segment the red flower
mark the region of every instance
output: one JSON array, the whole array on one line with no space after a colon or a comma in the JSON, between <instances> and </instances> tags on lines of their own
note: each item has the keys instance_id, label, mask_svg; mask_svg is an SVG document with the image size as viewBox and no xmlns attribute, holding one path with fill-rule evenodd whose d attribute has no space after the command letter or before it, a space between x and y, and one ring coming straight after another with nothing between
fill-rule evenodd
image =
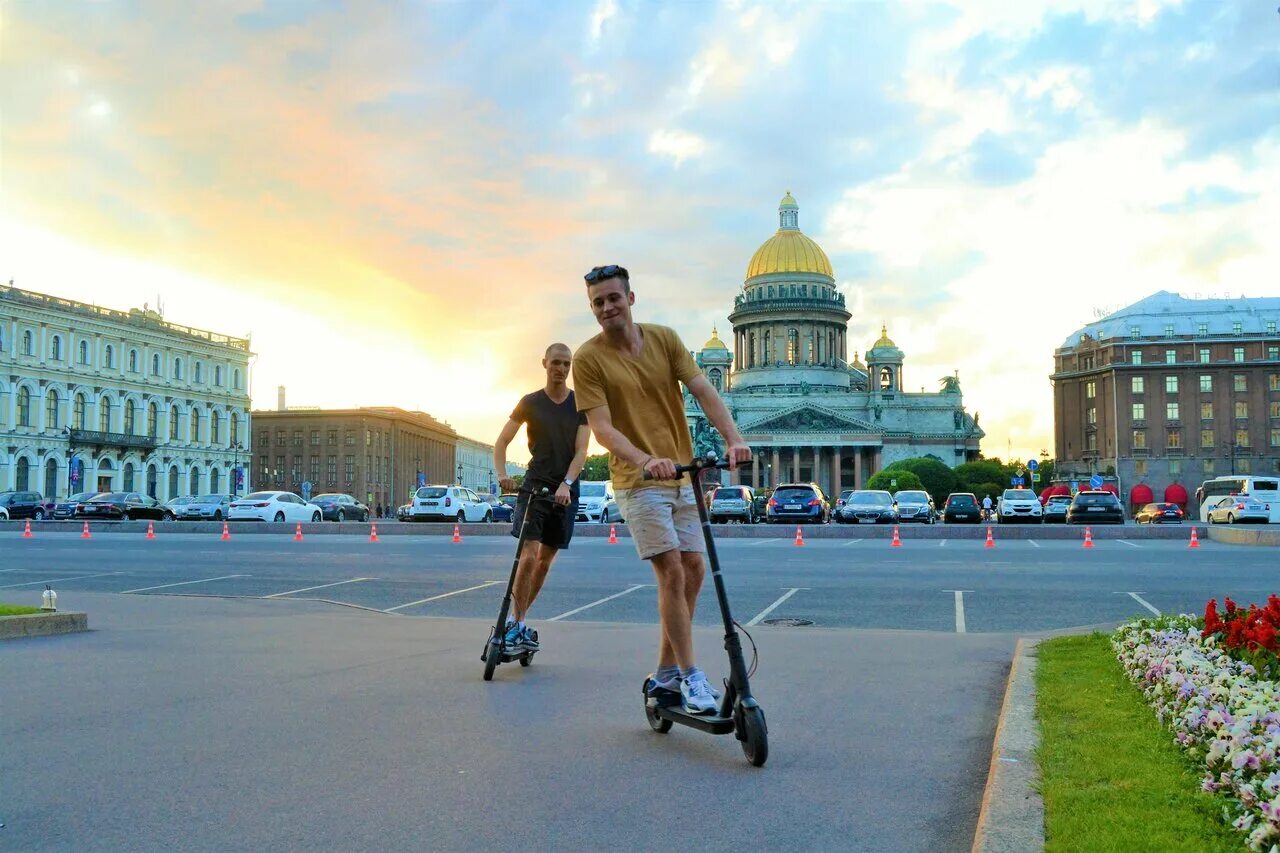
<instances>
[{"instance_id":1,"label":"red flower","mask_svg":"<svg viewBox=\"0 0 1280 853\"><path fill-rule=\"evenodd\" d=\"M1234 614L1238 608L1234 601L1229 597L1224 597L1226 612L1229 615Z\"/></svg>"},{"instance_id":2,"label":"red flower","mask_svg":"<svg viewBox=\"0 0 1280 853\"><path fill-rule=\"evenodd\" d=\"M1216 599L1211 599L1206 606L1204 620L1205 626L1202 632L1202 637L1207 637L1222 630L1222 622L1218 614Z\"/></svg>"}]
</instances>

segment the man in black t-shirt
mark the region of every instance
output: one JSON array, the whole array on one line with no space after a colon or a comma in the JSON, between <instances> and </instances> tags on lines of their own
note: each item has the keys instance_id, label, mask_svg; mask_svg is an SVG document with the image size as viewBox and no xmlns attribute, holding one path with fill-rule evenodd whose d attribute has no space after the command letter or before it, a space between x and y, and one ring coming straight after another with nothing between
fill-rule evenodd
<instances>
[{"instance_id":1,"label":"man in black t-shirt","mask_svg":"<svg viewBox=\"0 0 1280 853\"><path fill-rule=\"evenodd\" d=\"M531 459L513 518L512 536L518 536L525 512L529 514L514 587L512 607L505 640L508 647L538 650L537 634L526 626L524 619L542 587L557 551L570 545L579 497L578 476L585 462L590 434L585 415L577 412L574 394L566 385L572 364L572 353L568 346L558 343L548 347L541 362L547 375L545 387L522 397L494 444L494 469L502 473L500 484L505 492L516 488L515 480L506 476L506 450L522 424L526 424ZM546 487L554 493L554 500L530 500L529 491Z\"/></svg>"}]
</instances>

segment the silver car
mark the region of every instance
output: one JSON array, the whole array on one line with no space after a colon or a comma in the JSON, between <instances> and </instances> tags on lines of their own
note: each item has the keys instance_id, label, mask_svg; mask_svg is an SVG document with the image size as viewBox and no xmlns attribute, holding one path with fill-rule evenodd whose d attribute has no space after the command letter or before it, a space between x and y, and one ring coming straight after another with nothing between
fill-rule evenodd
<instances>
[{"instance_id":1,"label":"silver car","mask_svg":"<svg viewBox=\"0 0 1280 853\"><path fill-rule=\"evenodd\" d=\"M933 524L935 520L935 508L932 500L927 492L916 490L903 490L896 493L895 501L899 517L901 523L916 522Z\"/></svg>"},{"instance_id":2,"label":"silver car","mask_svg":"<svg viewBox=\"0 0 1280 853\"><path fill-rule=\"evenodd\" d=\"M1222 498L1206 513L1210 524L1260 523L1265 524L1270 522L1270 506L1249 495L1236 495Z\"/></svg>"},{"instance_id":3,"label":"silver car","mask_svg":"<svg viewBox=\"0 0 1280 853\"><path fill-rule=\"evenodd\" d=\"M742 523L751 524L757 521L754 509L754 496L750 487L739 485L717 487L712 496L710 506L710 519L712 523L722 523L732 519Z\"/></svg>"},{"instance_id":4,"label":"silver car","mask_svg":"<svg viewBox=\"0 0 1280 853\"><path fill-rule=\"evenodd\" d=\"M210 494L212 495L191 496L189 501L178 506L172 508L178 520L208 520L221 521L227 518L229 505L233 498L226 494Z\"/></svg>"}]
</instances>

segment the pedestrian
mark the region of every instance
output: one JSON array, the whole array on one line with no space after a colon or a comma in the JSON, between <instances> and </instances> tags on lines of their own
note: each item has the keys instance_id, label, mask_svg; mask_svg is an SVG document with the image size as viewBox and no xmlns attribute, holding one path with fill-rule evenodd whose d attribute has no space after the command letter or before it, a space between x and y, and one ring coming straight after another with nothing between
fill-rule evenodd
<instances>
[{"instance_id":1,"label":"pedestrian","mask_svg":"<svg viewBox=\"0 0 1280 853\"><path fill-rule=\"evenodd\" d=\"M379 519L383 518L383 508L381 503L376 504L376 510L375 517Z\"/></svg>"},{"instance_id":2,"label":"pedestrian","mask_svg":"<svg viewBox=\"0 0 1280 853\"><path fill-rule=\"evenodd\" d=\"M522 424L526 425L531 460L524 478L524 489L509 475L498 480L503 491L521 490L513 517L512 536L519 536L524 516L528 514L512 595L512 609L506 624L506 648L536 651L540 648L537 632L527 626L525 618L541 590L558 551L570 546L579 497L578 477L585 463L590 435L585 416L578 412L574 392L567 385L574 357L566 344L554 343L547 348L541 363L547 376L544 387L520 398L494 444L494 470L506 472L506 450ZM545 488L554 493L553 501L533 500L533 492Z\"/></svg>"},{"instance_id":3,"label":"pedestrian","mask_svg":"<svg viewBox=\"0 0 1280 853\"><path fill-rule=\"evenodd\" d=\"M650 562L657 580L661 634L655 678L649 695L662 705L682 704L688 713L714 713L719 696L695 662L691 621L705 573L703 540L696 501L702 498L688 481L676 482L676 464L693 459L693 449L680 387L683 382L727 444L726 457L734 464L750 461L751 455L717 391L701 372L676 332L664 326L634 323L632 314L636 294L631 290L628 271L619 265L594 268L585 276L589 305L602 331L579 348L573 372L579 410L585 412L595 437L609 452L609 469L617 500L640 558Z\"/></svg>"},{"instance_id":4,"label":"pedestrian","mask_svg":"<svg viewBox=\"0 0 1280 853\"><path fill-rule=\"evenodd\" d=\"M990 520L992 508L992 500L990 494L985 494L982 503L984 520Z\"/></svg>"}]
</instances>

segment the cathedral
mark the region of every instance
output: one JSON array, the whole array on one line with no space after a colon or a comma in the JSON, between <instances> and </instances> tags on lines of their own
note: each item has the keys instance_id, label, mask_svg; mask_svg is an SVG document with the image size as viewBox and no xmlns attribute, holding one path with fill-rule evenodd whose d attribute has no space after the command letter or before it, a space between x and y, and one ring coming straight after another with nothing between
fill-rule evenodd
<instances>
[{"instance_id":1,"label":"cathedral","mask_svg":"<svg viewBox=\"0 0 1280 853\"><path fill-rule=\"evenodd\" d=\"M767 489L786 482L816 482L832 498L845 488L861 488L876 471L899 459L931 455L950 466L977 459L982 432L975 417L965 412L958 376L942 377L939 392L906 393L903 378L905 355L882 328L880 337L865 353L865 364L856 352L850 362L845 296L837 291L831 263L822 248L799 230L797 201L787 192L779 206L779 229L754 252L728 318L732 329L732 351L713 328L711 338L693 356L708 379L722 394L756 461L727 477L728 481ZM692 395L685 394L686 413L699 454L723 446Z\"/></svg>"}]
</instances>

